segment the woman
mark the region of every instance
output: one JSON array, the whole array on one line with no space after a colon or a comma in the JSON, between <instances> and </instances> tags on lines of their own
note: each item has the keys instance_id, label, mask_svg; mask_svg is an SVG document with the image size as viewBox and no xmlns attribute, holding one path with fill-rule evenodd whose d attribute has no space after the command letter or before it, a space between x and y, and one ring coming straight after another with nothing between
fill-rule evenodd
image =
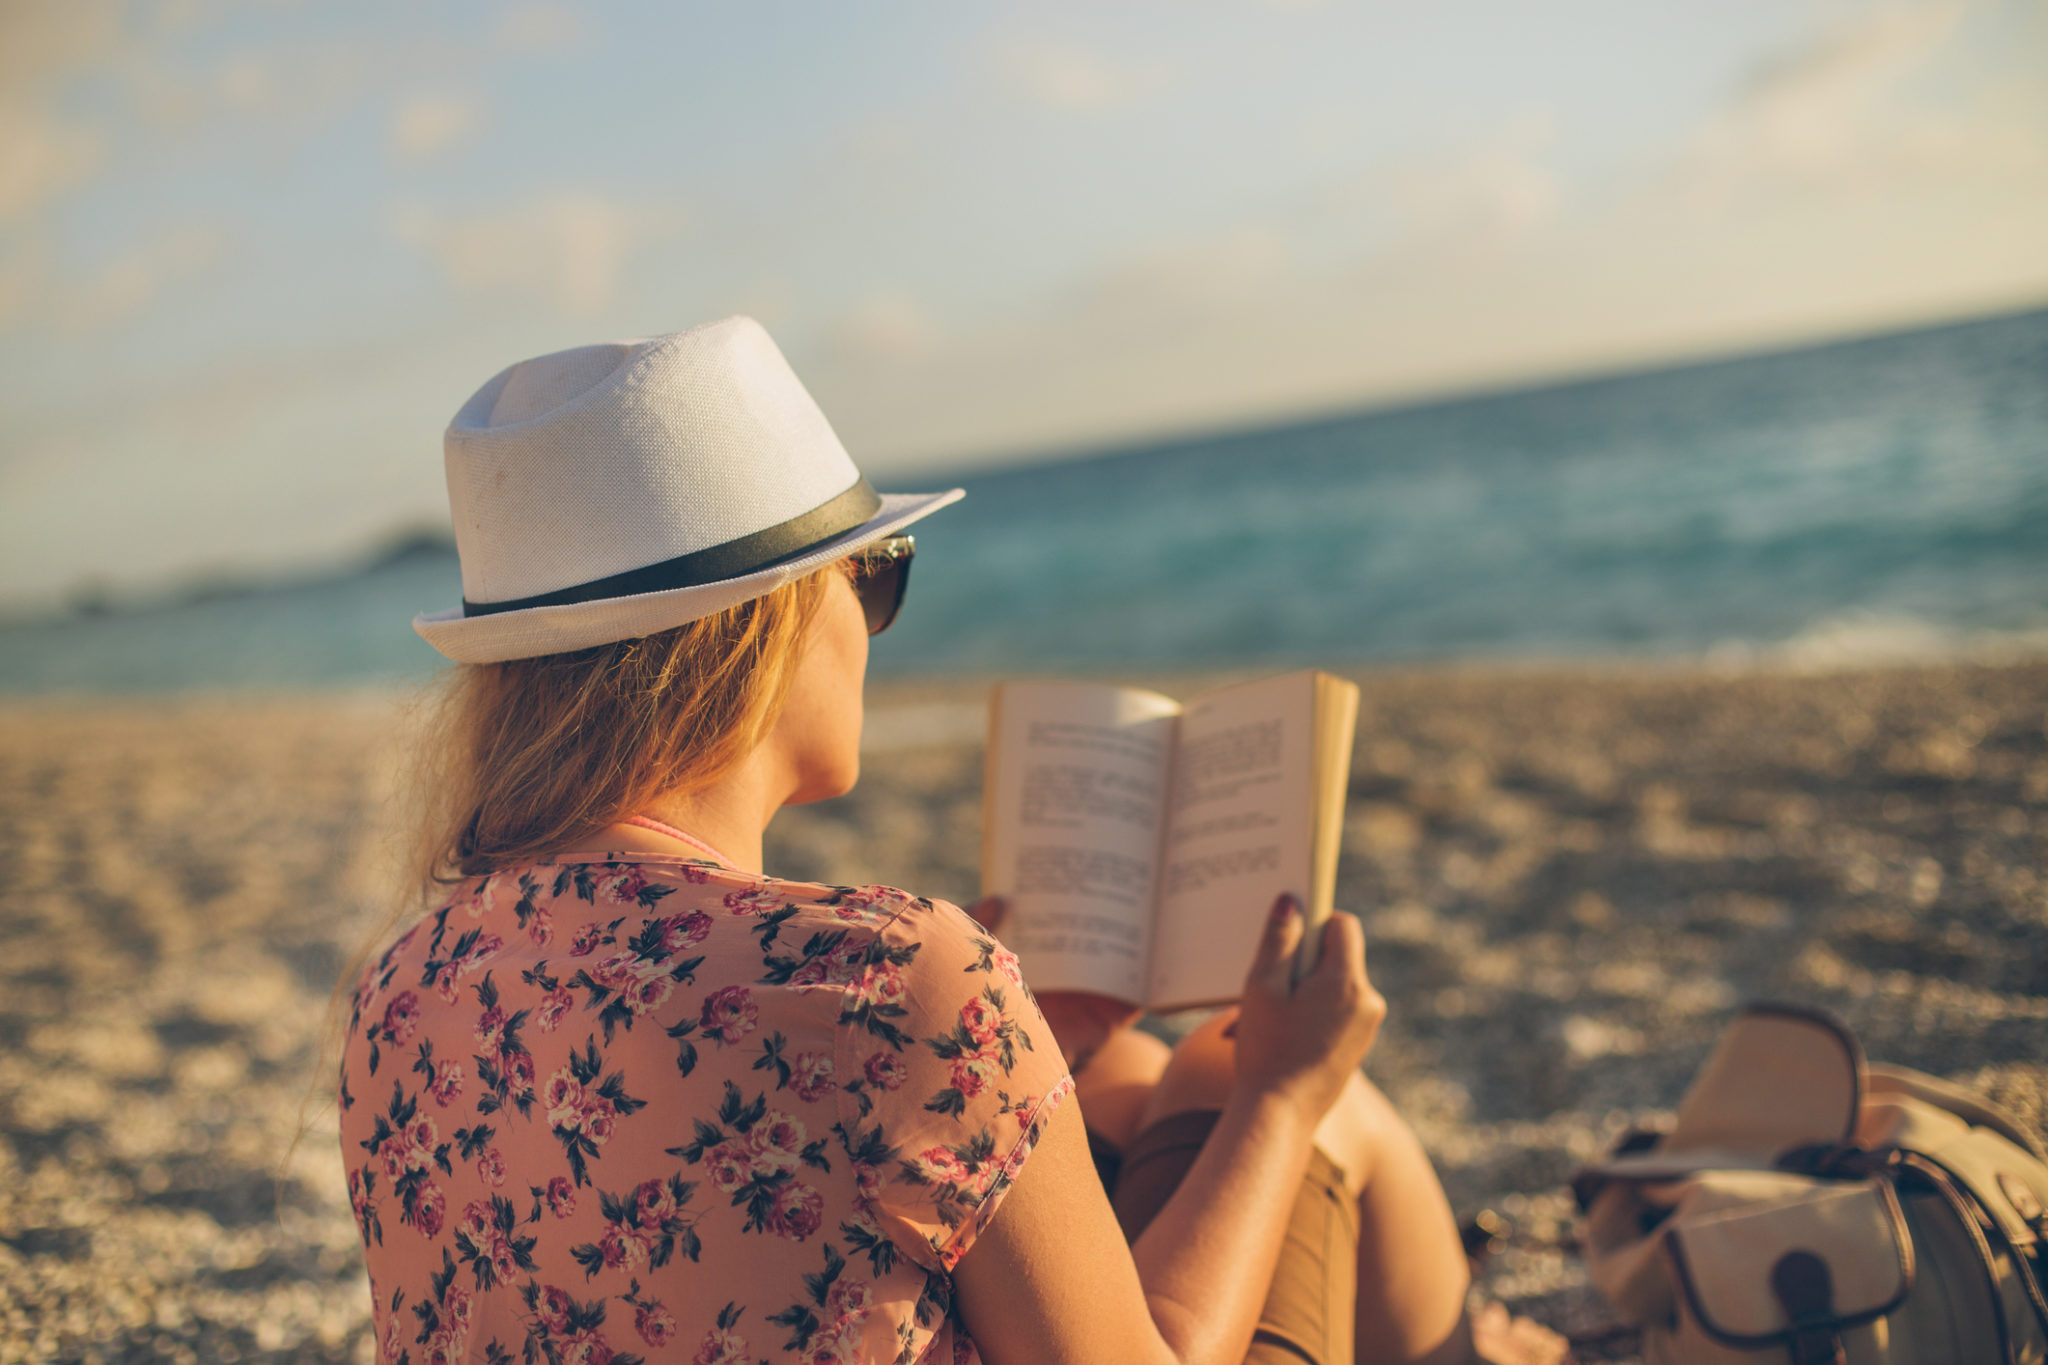
<instances>
[{"instance_id":1,"label":"woman","mask_svg":"<svg viewBox=\"0 0 2048 1365\"><path fill-rule=\"evenodd\" d=\"M1318 968L1290 990L1286 965L1303 929L1291 900L1275 905L1240 1007L1200 1028L1171 1055L1097 1000L1032 997L992 933L954 907L889 888L790 883L762 874L762 831L780 806L840 795L855 783L867 642L900 607L912 548L903 528L960 495L875 495L759 325L736 318L645 342L580 349L512 366L470 399L447 432L447 465L465 605L415 622L421 634L458 663L425 858L437 895L356 983L341 1080L343 1154L368 1260L381 1361L960 1361L1348 1360L1369 1359L1456 1360L1469 1354L1464 1264L1441 1193L1414 1138L1357 1073L1385 1008L1365 978L1357 922L1341 915L1325 928Z\"/></svg>"}]
</instances>

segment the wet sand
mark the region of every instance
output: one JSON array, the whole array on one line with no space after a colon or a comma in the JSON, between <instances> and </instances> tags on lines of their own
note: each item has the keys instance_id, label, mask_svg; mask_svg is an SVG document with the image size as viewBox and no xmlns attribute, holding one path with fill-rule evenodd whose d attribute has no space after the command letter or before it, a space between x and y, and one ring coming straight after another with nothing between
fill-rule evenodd
<instances>
[{"instance_id":1,"label":"wet sand","mask_svg":"<svg viewBox=\"0 0 2048 1365\"><path fill-rule=\"evenodd\" d=\"M1588 1339L1587 1358L1629 1358L1572 1255L1565 1176L1631 1119L1669 1109L1731 1008L1759 995L1827 1005L1856 1026L1871 1054L1983 1088L2043 1128L2048 1109L2048 662L1799 675L1685 671L1441 671L1367 675L1339 899L1365 916L1372 970L1393 1011L1368 1069L1421 1131L1461 1215L1493 1208L1514 1228L1482 1284L1519 1310ZM397 735L391 698L18 703L0 707L0 1360L367 1361L367 1297L326 1111L307 1109L331 981L389 904ZM771 833L770 870L793 877L890 881L962 901L975 892L979 786L973 688L894 688L873 697L875 751L856 795L786 814Z\"/></svg>"}]
</instances>

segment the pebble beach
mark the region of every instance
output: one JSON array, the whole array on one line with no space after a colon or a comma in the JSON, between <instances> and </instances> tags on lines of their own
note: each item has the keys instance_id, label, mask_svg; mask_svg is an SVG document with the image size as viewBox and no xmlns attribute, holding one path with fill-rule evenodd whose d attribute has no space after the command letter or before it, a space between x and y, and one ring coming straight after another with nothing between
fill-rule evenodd
<instances>
[{"instance_id":1,"label":"pebble beach","mask_svg":"<svg viewBox=\"0 0 2048 1365\"><path fill-rule=\"evenodd\" d=\"M1364 918L1371 970L1392 1011L1367 1070L1417 1127L1462 1218L1491 1210L1505 1234L1481 1272L1481 1291L1574 1337L1582 1360L1632 1360L1633 1342L1592 1295L1573 1247L1568 1175L1630 1123L1668 1112L1733 1009L1760 996L1825 1006L1850 1022L1871 1055L1979 1088L2044 1132L2048 1116L2048 660L1810 672L1685 667L1450 669L1365 674L1338 901ZM323 1054L333 982L390 913L398 880L407 700L386 693L9 702L0 707L0 1361L370 1361L367 1285L339 1169ZM786 812L770 831L769 871L789 878L889 882L965 903L975 895L980 817L979 687L935 685L874 690L865 777L850 797Z\"/></svg>"}]
</instances>

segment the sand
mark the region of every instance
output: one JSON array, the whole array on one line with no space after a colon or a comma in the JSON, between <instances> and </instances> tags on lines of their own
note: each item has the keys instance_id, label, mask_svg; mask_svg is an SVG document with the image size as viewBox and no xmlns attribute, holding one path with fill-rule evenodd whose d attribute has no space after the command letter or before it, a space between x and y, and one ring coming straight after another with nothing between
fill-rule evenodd
<instances>
[{"instance_id":1,"label":"sand","mask_svg":"<svg viewBox=\"0 0 2048 1365\"><path fill-rule=\"evenodd\" d=\"M1418 1127L1461 1215L1492 1208L1513 1226L1482 1278L1486 1292L1583 1339L1587 1359L1629 1359L1572 1251L1566 1174L1630 1121L1669 1109L1729 1011L1752 996L1789 997L1834 1008L1859 1030L1871 1054L1984 1088L2041 1128L2048 1109L2048 662L1800 675L1684 671L1447 671L1367 675L1339 899L1365 917L1372 970L1393 1011L1368 1069ZM388 696L16 704L0 707L0 1360L367 1361L367 1291L335 1157L332 1113L301 1108L315 1077L329 983L389 903L395 726ZM877 744L855 796L787 814L771 833L770 868L787 876L888 880L959 900L974 892L980 774L971 689L897 689L875 697Z\"/></svg>"}]
</instances>

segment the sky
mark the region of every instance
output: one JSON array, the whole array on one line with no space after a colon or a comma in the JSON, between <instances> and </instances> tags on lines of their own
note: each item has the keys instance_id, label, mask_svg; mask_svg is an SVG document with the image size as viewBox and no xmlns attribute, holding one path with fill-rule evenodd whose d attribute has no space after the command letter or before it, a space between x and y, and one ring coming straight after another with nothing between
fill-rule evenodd
<instances>
[{"instance_id":1,"label":"sky","mask_svg":"<svg viewBox=\"0 0 2048 1365\"><path fill-rule=\"evenodd\" d=\"M446 524L439 435L463 398L509 362L551 350L748 312L768 325L865 469L882 485L1152 438L2041 305L2048 288L2048 0L1580 0L1408 3L894 3L598 4L14 0L0 9L0 612L45 609L89 590L144 593L191 580L333 567L406 528Z\"/></svg>"}]
</instances>

